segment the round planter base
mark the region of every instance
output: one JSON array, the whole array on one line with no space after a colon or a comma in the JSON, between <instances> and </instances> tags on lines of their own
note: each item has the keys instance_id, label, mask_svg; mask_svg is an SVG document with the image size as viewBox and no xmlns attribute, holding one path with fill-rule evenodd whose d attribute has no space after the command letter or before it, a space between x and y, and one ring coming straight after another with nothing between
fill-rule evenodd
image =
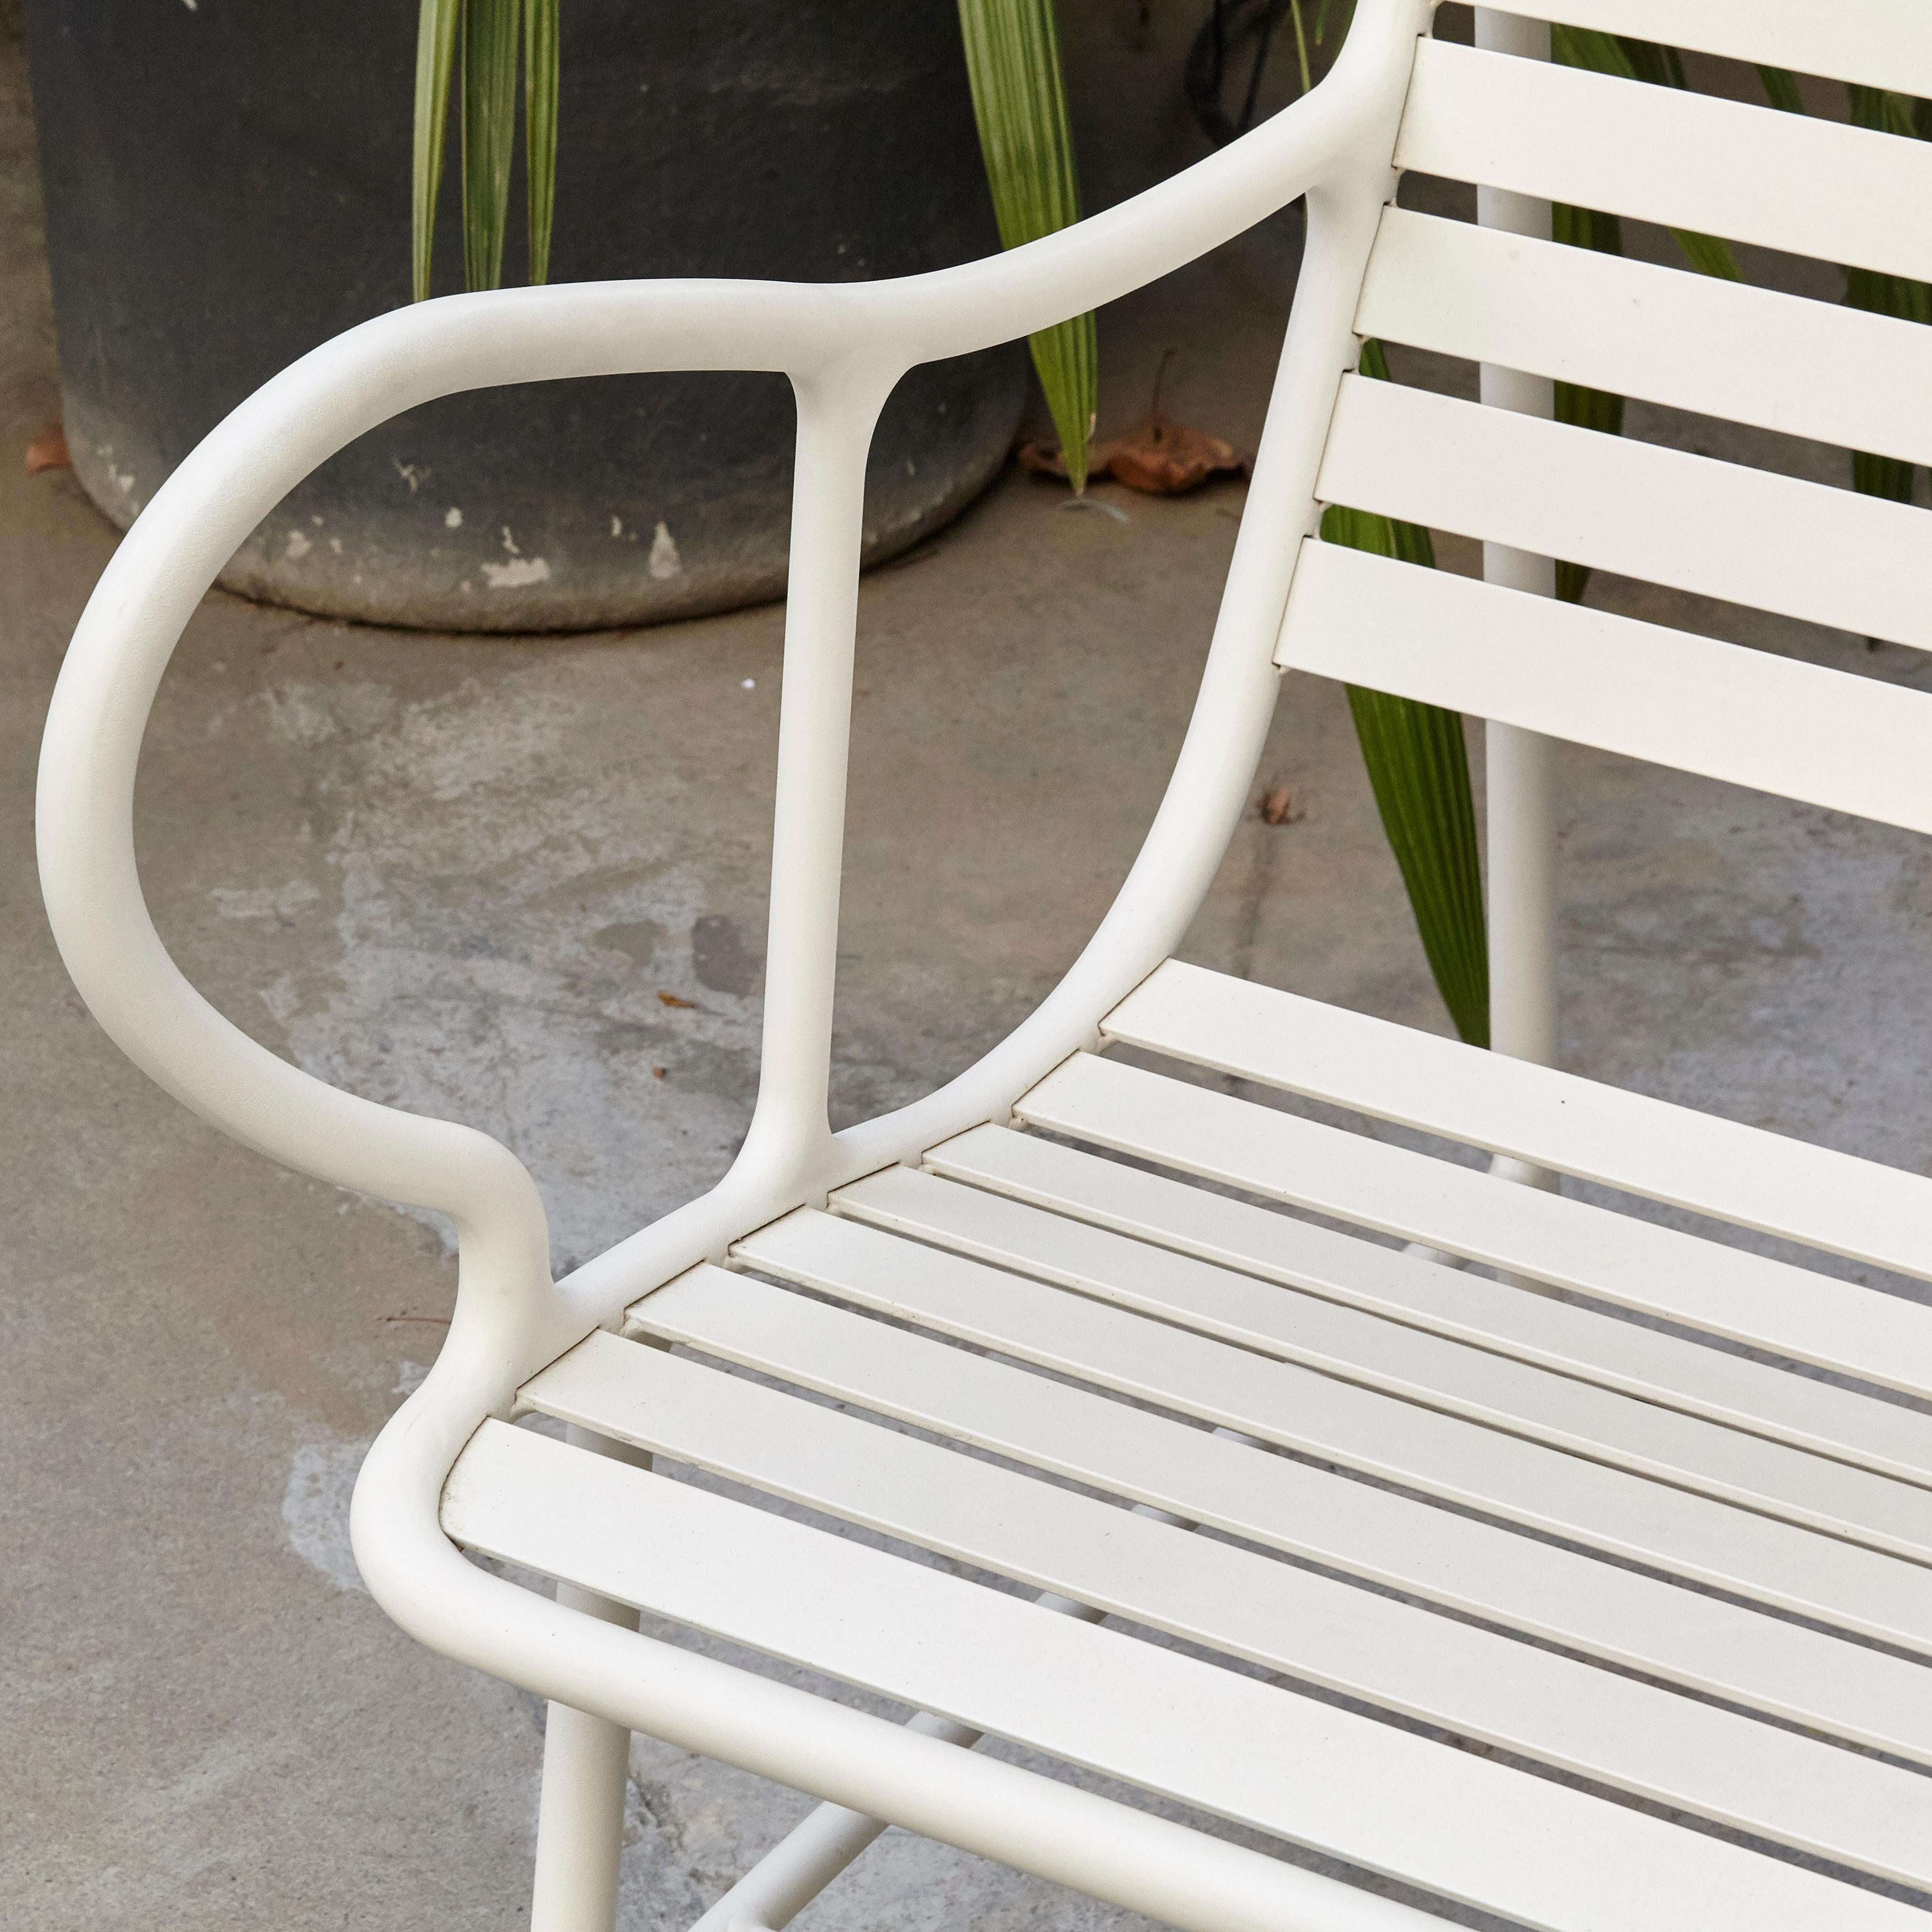
<instances>
[{"instance_id":1,"label":"round planter base","mask_svg":"<svg viewBox=\"0 0 1932 1932\"><path fill-rule=\"evenodd\" d=\"M200 440L255 388L322 340L408 299L413 8L404 0L346 0L322 10L157 7L149 0L26 0L69 446L82 487L124 528ZM774 374L703 374L536 384L443 399L359 438L297 488L233 558L220 581L246 596L373 623L459 631L586 630L687 617L783 594L795 428L790 385ZM699 21L669 0L574 0L566 17L554 274L558 280L711 276L822 281L917 274L996 250L955 12L950 7L877 8L868 0L715 0ZM1014 345L910 372L884 411L869 466L866 559L880 562L945 523L992 479L1011 446L1029 381L1023 346ZM440 290L455 286L461 256L453 131L436 254ZM513 233L505 280L523 279L524 246Z\"/></svg>"},{"instance_id":2,"label":"round planter base","mask_svg":"<svg viewBox=\"0 0 1932 1932\"><path fill-rule=\"evenodd\" d=\"M649 625L769 602L784 594L791 482L793 404L789 385L777 376L635 377L536 385L449 398L398 418L359 440L298 487L232 560L218 580L238 595L324 616L402 628L479 632L569 632ZM868 567L900 554L955 518L1004 466L1027 391L1024 351L1012 347L910 371L884 411L869 464L863 561ZM112 416L92 395L64 385L64 424L77 478L104 514L125 529L171 466L145 425ZM622 460L626 430L646 451L653 431L686 430L698 455L681 464ZM729 440L762 446L765 460L705 468L706 444Z\"/></svg>"}]
</instances>

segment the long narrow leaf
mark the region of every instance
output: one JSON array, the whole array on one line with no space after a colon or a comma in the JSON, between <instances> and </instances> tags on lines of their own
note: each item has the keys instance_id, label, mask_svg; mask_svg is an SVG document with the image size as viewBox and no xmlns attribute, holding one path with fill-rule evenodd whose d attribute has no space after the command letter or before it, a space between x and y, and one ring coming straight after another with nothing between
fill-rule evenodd
<instances>
[{"instance_id":1,"label":"long narrow leaf","mask_svg":"<svg viewBox=\"0 0 1932 1932\"><path fill-rule=\"evenodd\" d=\"M560 0L524 0L525 45L526 169L527 188L530 283L538 285L548 281L555 194L559 83L560 63Z\"/></svg>"},{"instance_id":2,"label":"long narrow leaf","mask_svg":"<svg viewBox=\"0 0 1932 1932\"><path fill-rule=\"evenodd\" d=\"M1686 85L1681 56L1676 49L1594 30L1554 25L1551 29L1552 58L1562 64L1620 78L1682 89ZM1729 244L1720 238L1673 227L1670 231L1690 266L1699 272L1722 279L1742 280L1742 274Z\"/></svg>"},{"instance_id":3,"label":"long narrow leaf","mask_svg":"<svg viewBox=\"0 0 1932 1932\"><path fill-rule=\"evenodd\" d=\"M1016 248L1070 225L1080 218L1079 194L1052 0L958 0L959 17L982 152L1003 247ZM1076 494L1086 486L1088 445L1097 404L1097 349L1094 319L1090 313L1061 322L1030 338L1030 350Z\"/></svg>"},{"instance_id":4,"label":"long narrow leaf","mask_svg":"<svg viewBox=\"0 0 1932 1932\"><path fill-rule=\"evenodd\" d=\"M1432 976L1461 1038L1477 1046L1489 1044L1488 970L1481 874L1466 748L1460 716L1441 707L1351 685L1347 689L1351 712L1384 832L1401 874ZM1434 567L1433 542L1426 528L1340 505L1324 511L1322 538L1420 566ZM1388 380L1388 370L1382 346L1373 340L1364 342L1360 365L1364 376Z\"/></svg>"},{"instance_id":5,"label":"long narrow leaf","mask_svg":"<svg viewBox=\"0 0 1932 1932\"><path fill-rule=\"evenodd\" d=\"M1844 269L1846 305L1923 325L1932 324L1932 289L1926 283L1850 266ZM1892 92L1855 85L1847 88L1853 124L1903 138L1918 138L1925 104ZM1915 466L1898 459L1864 451L1852 454L1853 486L1862 493L1902 502L1912 500Z\"/></svg>"},{"instance_id":6,"label":"long narrow leaf","mask_svg":"<svg viewBox=\"0 0 1932 1932\"><path fill-rule=\"evenodd\" d=\"M500 286L516 116L516 81L520 34L520 0L466 0L463 30L463 218L466 281L470 290L493 290Z\"/></svg>"},{"instance_id":7,"label":"long narrow leaf","mask_svg":"<svg viewBox=\"0 0 1932 1932\"><path fill-rule=\"evenodd\" d=\"M1760 63L1756 69L1768 104L1779 111L1799 115L1805 112L1796 80L1788 70Z\"/></svg>"},{"instance_id":8,"label":"long narrow leaf","mask_svg":"<svg viewBox=\"0 0 1932 1932\"><path fill-rule=\"evenodd\" d=\"M1846 285L1844 300L1847 306L1924 325L1932 324L1932 290L1924 283L1850 266L1843 270ZM1853 487L1862 493L1900 502L1910 502L1913 494L1915 465L1900 459L1868 452L1854 451L1852 456Z\"/></svg>"},{"instance_id":9,"label":"long narrow leaf","mask_svg":"<svg viewBox=\"0 0 1932 1932\"><path fill-rule=\"evenodd\" d=\"M412 190L412 300L426 300L430 290L434 224L441 180L454 55L462 0L420 0L416 84Z\"/></svg>"},{"instance_id":10,"label":"long narrow leaf","mask_svg":"<svg viewBox=\"0 0 1932 1932\"><path fill-rule=\"evenodd\" d=\"M1558 422L1611 435L1622 434L1624 399L1620 395L1561 380L1554 385L1554 415ZM1622 254L1622 224L1616 215L1555 203L1552 209L1552 236L1558 243L1619 256ZM1556 563L1556 594L1564 601L1581 602L1592 574L1587 567L1564 559Z\"/></svg>"}]
</instances>

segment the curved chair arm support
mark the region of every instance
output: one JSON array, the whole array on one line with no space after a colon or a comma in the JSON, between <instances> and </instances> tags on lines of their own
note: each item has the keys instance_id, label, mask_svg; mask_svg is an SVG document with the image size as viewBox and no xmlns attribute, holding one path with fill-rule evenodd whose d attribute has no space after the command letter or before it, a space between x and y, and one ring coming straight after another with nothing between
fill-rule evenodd
<instances>
[{"instance_id":1,"label":"curved chair arm support","mask_svg":"<svg viewBox=\"0 0 1932 1932\"><path fill-rule=\"evenodd\" d=\"M226 560L294 484L352 439L398 412L454 392L520 381L674 370L757 369L786 372L819 416L860 429L906 367L1008 340L1114 298L1196 257L1321 182L1364 140L1387 152L1422 0L1366 0L1341 58L1321 88L1238 142L1137 198L1045 240L986 260L895 282L829 286L704 281L568 285L450 298L384 315L324 344L268 383L218 426L159 490L105 570L77 628L50 710L39 777L38 836L44 892L61 954L95 1017L138 1066L194 1111L256 1150L347 1187L440 1210L455 1220L463 1244L463 1304L492 1305L534 1348L567 1346L583 1324L550 1290L544 1216L534 1183L514 1155L482 1133L346 1095L281 1060L219 1015L177 970L154 929L136 873L131 812L140 742L161 674L188 621Z\"/></svg>"},{"instance_id":2,"label":"curved chair arm support","mask_svg":"<svg viewBox=\"0 0 1932 1932\"><path fill-rule=\"evenodd\" d=\"M1272 659L1301 538L1314 528L1316 477L1340 380L1360 352L1352 324L1363 273L1394 177L1391 160L1417 37L1426 28L1433 0L1364 0L1337 66L1314 92L1255 133L1148 194L1042 242L950 275L1001 277L1065 242L1090 248L1082 262L1092 268L1112 246L1118 222L1201 221L1189 247L1168 233L1172 263L1199 253L1302 191L1308 194L1308 235L1287 337L1200 688L1185 739L1158 812L1128 876L1088 946L1040 1007L988 1053L934 1094L837 1136L810 1169L762 1170L752 1142L719 1187L583 1265L561 1287L586 1324L613 1320L627 1303L736 1237L748 1206L766 1219L868 1172L917 1156L939 1141L985 1120L1004 1118L1017 1097L1070 1054L1094 1043L1100 1019L1180 944L1241 815L1268 730L1280 680ZM1210 171L1231 166L1263 134L1276 141L1250 176L1231 176L1203 197L1193 193ZM946 277L877 286L892 300ZM1162 272L1157 262L1144 265L1136 280Z\"/></svg>"}]
</instances>

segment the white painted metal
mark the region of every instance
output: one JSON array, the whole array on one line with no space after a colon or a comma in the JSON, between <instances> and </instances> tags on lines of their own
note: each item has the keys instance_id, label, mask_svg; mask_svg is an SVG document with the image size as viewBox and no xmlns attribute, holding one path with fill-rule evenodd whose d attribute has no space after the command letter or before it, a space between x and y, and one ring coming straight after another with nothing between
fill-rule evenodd
<instances>
[{"instance_id":1,"label":"white painted metal","mask_svg":"<svg viewBox=\"0 0 1932 1932\"><path fill-rule=\"evenodd\" d=\"M1780 114L1754 106L1430 40L1420 45L1395 154L1397 166L1702 232L1802 255L1922 278L1932 277L1932 233L1916 212L1932 195L1932 155L1921 144L1816 117Z\"/></svg>"},{"instance_id":2,"label":"white painted metal","mask_svg":"<svg viewBox=\"0 0 1932 1932\"><path fill-rule=\"evenodd\" d=\"M1918 831L1932 831L1932 767L1912 760L1932 730L1932 698L1922 692L1576 604L1553 605L1492 584L1305 539L1277 660L1283 668L1353 680L1415 698Z\"/></svg>"},{"instance_id":3,"label":"white painted metal","mask_svg":"<svg viewBox=\"0 0 1932 1932\"><path fill-rule=\"evenodd\" d=\"M704 1266L637 1304L629 1332L668 1340L1098 1490L1640 1672L1919 1762L1932 1763L1932 1672L1903 1660L1237 1442L765 1283Z\"/></svg>"},{"instance_id":4,"label":"white painted metal","mask_svg":"<svg viewBox=\"0 0 1932 1932\"><path fill-rule=\"evenodd\" d=\"M1497 235L1460 222L1392 207L1385 210L1356 314L1361 332L1480 362L1496 360L1527 371L1792 435L1922 462L1932 460L1932 353L1920 324L1579 248Z\"/></svg>"},{"instance_id":5,"label":"white painted metal","mask_svg":"<svg viewBox=\"0 0 1932 1932\"><path fill-rule=\"evenodd\" d=\"M822 1802L738 1880L693 1925L691 1932L778 1932L858 1858L886 1828L884 1821L844 1806ZM908 1730L970 1750L982 1734L955 1721L921 1712L908 1721Z\"/></svg>"},{"instance_id":6,"label":"white painted metal","mask_svg":"<svg viewBox=\"0 0 1932 1932\"><path fill-rule=\"evenodd\" d=\"M623 1731L644 1730L815 1793L842 1811L740 1893L732 1925L778 1925L886 1820L1197 1932L1394 1932L1432 1922L1400 1904L956 1748L950 1717L903 1728L648 1638L610 1619L642 1600L1543 1928L1904 1925L1905 1907L1073 1619L504 1426L521 1385L644 1295L637 1320L716 1316L719 1282L944 1358L947 1389L1019 1378L1037 1467L1074 1460L1068 1418L1130 1472L1094 1479L1143 1508L1185 1506L1250 1540L1923 1762L1922 1667L701 1266L758 1228L752 1246L838 1238L907 1246L846 1220L778 1217L986 1123L1075 1114L1100 1091L1084 1061L1052 1074L1180 943L1244 808L1278 679L1271 660L1294 579L1309 609L1330 568L1318 546L1317 472L1342 378L1367 319L1394 340L1466 339L1492 405L1534 406L1579 359L1642 377L1582 376L1634 394L1743 397L1740 414L1864 422L1880 380L1797 349L1864 344L1864 358L1909 361L1905 328L1866 316L1824 321L1778 297L1658 292L1653 314L1694 320L1675 343L1616 340L1660 271L1557 257L1532 235L1455 237L1388 208L1401 154L1462 170L1486 218L1534 228L1512 197L1552 195L1923 274L1932 262L1922 223L1931 156L1910 143L1426 44L1427 0L1364 0L1333 74L1287 112L1174 179L1065 232L986 262L896 283L560 286L454 298L386 315L302 358L239 409L175 473L119 547L79 626L50 714L38 806L43 876L56 937L82 994L107 1030L160 1084L247 1144L354 1190L436 1208L452 1216L462 1250L448 1343L365 1462L352 1515L358 1563L404 1628L442 1652L566 1706L552 1724L538 1878L542 1932L609 1932ZM664 369L759 368L786 374L800 410L763 1074L752 1128L717 1189L555 1284L531 1177L505 1148L472 1130L379 1107L310 1079L230 1026L187 985L161 948L132 857L132 793L140 736L157 684L184 625L225 560L283 495L343 445L401 410L493 384ZM1010 1037L938 1093L834 1136L825 1102L862 469L871 422L898 376L1111 301L1189 261L1305 193L1309 233L1294 310L1196 712L1159 815L1092 941L1053 993ZM987 1308L1018 1294L1003 1346L1061 1372L1294 1442L1341 1436L1336 1458L1925 1648L1932 1570L1389 1395L923 1249L911 1282L921 1294L970 1280ZM1924 1336L1853 1290L1785 1295L1792 1271L1469 1174L1432 1190L1407 1166L1364 1225L1414 1218L1418 1238L1631 1306L1684 1310L1896 1386L1923 1388ZM1498 1045L1546 1055L1550 793L1492 758L1500 925ZM1684 43L1915 86L1924 29L1881 0L1750 9L1685 0ZM1278 1197L1304 1183L1250 1172L1279 1155L1283 1116L1252 1108L1264 1130L1246 1150L1222 1114L1146 1116L1145 1092L1089 1138L1140 1141L1152 1156ZM1888 1454L1886 1427L1766 1406L1736 1468L1809 1468L1808 1430L1838 1445L1826 1492L1870 1534L1862 1499L1889 1493L1848 1466ZM1682 1373L1684 1362L1609 1350L1579 1412L1630 1414L1645 1376L1676 1392L1658 1427L1679 1466L1746 1383ZM1897 1869L1878 1810L1838 1823L1768 1767L1816 1761L1784 1744L1715 1774L1775 1829ZM1789 1204L1803 1238L1852 1252L1844 1238L1872 1202L1899 1204L1853 1163L1812 1169ZM1513 1339L1450 1399L1518 1402L1582 1331L1501 1324ZM1671 1779L1654 1739L1613 1737L1607 1708L1556 1714L1620 1776ZM1375 1374L1465 1361L1457 1323L1426 1318L1423 1291ZM438 1519L541 1566L566 1586L556 1602L483 1572L454 1549ZM1372 1161L1312 1142L1306 1185L1356 1198ZM1528 1101L1497 1103L1507 1160L1520 1125L1548 1157L1574 1151ZM1779 765L1796 796L1845 794L1851 781L1808 753ZM1568 16L1643 32L1653 0L1575 0ZM1908 1227L1880 1214L1886 1264L1932 1270ZM1847 439L1923 454L1928 415ZM1546 563L1492 553L1498 580L1546 588ZM1536 31L1486 14L1492 45L1534 53ZM986 1310L928 1307L916 1319L980 1334ZM1345 1268L1330 1300L1402 1299ZM910 1310L890 1282L837 1288L870 1306ZM1754 302L1762 338L1700 332ZM1496 709L1494 746L1549 721ZM1435 305L1418 296L1418 265L1448 261ZM1600 318L1575 298L1588 284L1617 292Z\"/></svg>"},{"instance_id":7,"label":"white painted metal","mask_svg":"<svg viewBox=\"0 0 1932 1932\"><path fill-rule=\"evenodd\" d=\"M1932 517L1922 508L1648 443L1534 419L1409 387L1352 376L1343 382L1317 487L1324 499L1524 549L1924 650L1932 649L1932 619L1918 589L1932 572Z\"/></svg>"},{"instance_id":8,"label":"white painted metal","mask_svg":"<svg viewBox=\"0 0 1932 1932\"><path fill-rule=\"evenodd\" d=\"M1932 1180L1553 1070L1532 1068L1360 1014L1173 961L1164 965L1102 1021L1104 1035L1526 1160L1907 1274L1932 1276ZM1799 1273L1815 1302L1835 1302L1848 1326L1890 1316L1894 1344L1911 1358L1880 1380L1932 1395L1932 1310Z\"/></svg>"},{"instance_id":9,"label":"white painted metal","mask_svg":"<svg viewBox=\"0 0 1932 1932\"><path fill-rule=\"evenodd\" d=\"M1493 1281L1038 1137L987 1125L940 1145L926 1156L930 1171L1184 1255L1190 1255L1552 1370L1924 1486L1932 1486L1932 1416L1568 1302L1508 1288ZM943 1214L928 1197L914 1208L890 1187L898 1169L839 1190L830 1204L838 1211L1027 1272L1039 1271L1024 1248L947 1202ZM1320 1181L1327 1211L1350 1219L1361 1203L1347 1191L1352 1166ZM1369 1202L1387 1198L1380 1178L1370 1184ZM1684 1257L1704 1259L1701 1244Z\"/></svg>"},{"instance_id":10,"label":"white painted metal","mask_svg":"<svg viewBox=\"0 0 1932 1932\"><path fill-rule=\"evenodd\" d=\"M1081 1055L1023 1096L1016 1112L1030 1124L1384 1232L1430 1244L1502 1270L1922 1398L1932 1358L1932 1312L1888 1294L1823 1278L1802 1268L1574 1200L1552 1197L1528 1202L1462 1166L1105 1060Z\"/></svg>"},{"instance_id":11,"label":"white painted metal","mask_svg":"<svg viewBox=\"0 0 1932 1932\"><path fill-rule=\"evenodd\" d=\"M1557 1056L1557 846L1554 748L1547 740L1498 716L1484 715L1486 877L1485 910L1488 955L1490 1046L1496 1051L1545 1064ZM1553 412L1552 383L1534 371L1485 359L1478 370L1480 400L1486 408L1546 418ZM1550 203L1484 181L1477 188L1477 227L1548 242L1551 231ZM1549 28L1543 22L1479 8L1473 19L1476 46L1502 57L1547 62L1551 49ZM1484 580L1546 598L1555 594L1555 565L1550 556L1488 541L1482 549ZM1505 1177L1538 1186L1550 1184L1543 1171L1510 1163Z\"/></svg>"},{"instance_id":12,"label":"white painted metal","mask_svg":"<svg viewBox=\"0 0 1932 1932\"><path fill-rule=\"evenodd\" d=\"M1652 1481L1008 1274L969 1259L928 1249L910 1262L902 1242L836 1218L802 1209L736 1244L733 1254L743 1263L850 1303L1386 1481L1923 1654L1932 1655L1932 1569Z\"/></svg>"},{"instance_id":13,"label":"white painted metal","mask_svg":"<svg viewBox=\"0 0 1932 1932\"><path fill-rule=\"evenodd\" d=\"M832 1203L844 1214L1265 1354L1592 1458L1924 1560L1932 1560L1932 1501L1924 1490L1552 1372L1314 1297L1294 1294L1247 1275L981 1192L900 1168L842 1190ZM1813 1385L1786 1376L1796 1395Z\"/></svg>"},{"instance_id":14,"label":"white painted metal","mask_svg":"<svg viewBox=\"0 0 1932 1932\"><path fill-rule=\"evenodd\" d=\"M770 1514L488 1421L452 1469L442 1508L449 1534L472 1547L644 1604L687 1624L802 1663L1289 1840L1334 1846L1358 1864L1554 1932L1654 1932L1664 1913L1690 1912L1708 1932L1810 1932L1822 1921L1850 1932L1916 1925L1912 1909L1638 1814L1114 1632L1045 1613L1035 1606Z\"/></svg>"},{"instance_id":15,"label":"white painted metal","mask_svg":"<svg viewBox=\"0 0 1932 1932\"><path fill-rule=\"evenodd\" d=\"M1921 94L1932 94L1932 23L1918 0L1838 0L1823 8L1808 0L1539 0L1545 17L1570 25L1627 34L1697 51L1784 68L1794 71Z\"/></svg>"},{"instance_id":16,"label":"white painted metal","mask_svg":"<svg viewBox=\"0 0 1932 1932\"><path fill-rule=\"evenodd\" d=\"M1100 1607L1109 1614L1596 1780L1903 1883L1932 1887L1932 1790L1919 1778L1353 1587L1114 1507L635 1344L597 1334L526 1386L523 1399L536 1409L957 1562Z\"/></svg>"},{"instance_id":17,"label":"white painted metal","mask_svg":"<svg viewBox=\"0 0 1932 1932\"><path fill-rule=\"evenodd\" d=\"M632 1732L622 1724L554 1700L548 1705L530 1912L532 1932L574 1932L577 1928L614 1924ZM559 1583L555 1596L559 1606L635 1632L636 1611L575 1584Z\"/></svg>"},{"instance_id":18,"label":"white painted metal","mask_svg":"<svg viewBox=\"0 0 1932 1932\"><path fill-rule=\"evenodd\" d=\"M532 1932L573 1932L573 1928L609 1924L615 1921L631 1738L628 1727L553 1700L547 1711L530 1918ZM560 1582L555 1594L558 1605L626 1629L636 1630L634 1609L573 1584ZM575 1447L647 1468L650 1459L633 1445L586 1427L568 1427L566 1438Z\"/></svg>"}]
</instances>

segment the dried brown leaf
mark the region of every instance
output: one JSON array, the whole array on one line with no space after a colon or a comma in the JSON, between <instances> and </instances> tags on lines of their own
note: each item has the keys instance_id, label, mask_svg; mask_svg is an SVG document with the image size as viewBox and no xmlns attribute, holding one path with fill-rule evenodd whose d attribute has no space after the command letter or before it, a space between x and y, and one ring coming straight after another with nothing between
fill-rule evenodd
<instances>
[{"instance_id":1,"label":"dried brown leaf","mask_svg":"<svg viewBox=\"0 0 1932 1932\"><path fill-rule=\"evenodd\" d=\"M659 990L657 994L658 999L664 1006L676 1009L694 1010L698 1005L697 1002L667 991Z\"/></svg>"},{"instance_id":2,"label":"dried brown leaf","mask_svg":"<svg viewBox=\"0 0 1932 1932\"><path fill-rule=\"evenodd\" d=\"M1115 481L1148 494L1172 494L1192 490L1216 474L1246 472L1247 460L1227 440L1178 422L1156 412L1117 441L1100 446L1106 454L1106 467Z\"/></svg>"},{"instance_id":3,"label":"dried brown leaf","mask_svg":"<svg viewBox=\"0 0 1932 1932\"><path fill-rule=\"evenodd\" d=\"M62 424L56 421L44 424L27 446L25 453L25 473L30 477L45 471L71 469L71 458Z\"/></svg>"},{"instance_id":4,"label":"dried brown leaf","mask_svg":"<svg viewBox=\"0 0 1932 1932\"><path fill-rule=\"evenodd\" d=\"M1220 437L1180 423L1156 411L1124 436L1094 442L1090 447L1090 477L1106 476L1144 494L1177 494L1195 489L1216 474L1247 473L1250 462L1234 445ZM1063 452L1057 446L1032 442L1020 446L1016 453L1020 464L1030 472L1064 478L1068 474Z\"/></svg>"}]
</instances>

